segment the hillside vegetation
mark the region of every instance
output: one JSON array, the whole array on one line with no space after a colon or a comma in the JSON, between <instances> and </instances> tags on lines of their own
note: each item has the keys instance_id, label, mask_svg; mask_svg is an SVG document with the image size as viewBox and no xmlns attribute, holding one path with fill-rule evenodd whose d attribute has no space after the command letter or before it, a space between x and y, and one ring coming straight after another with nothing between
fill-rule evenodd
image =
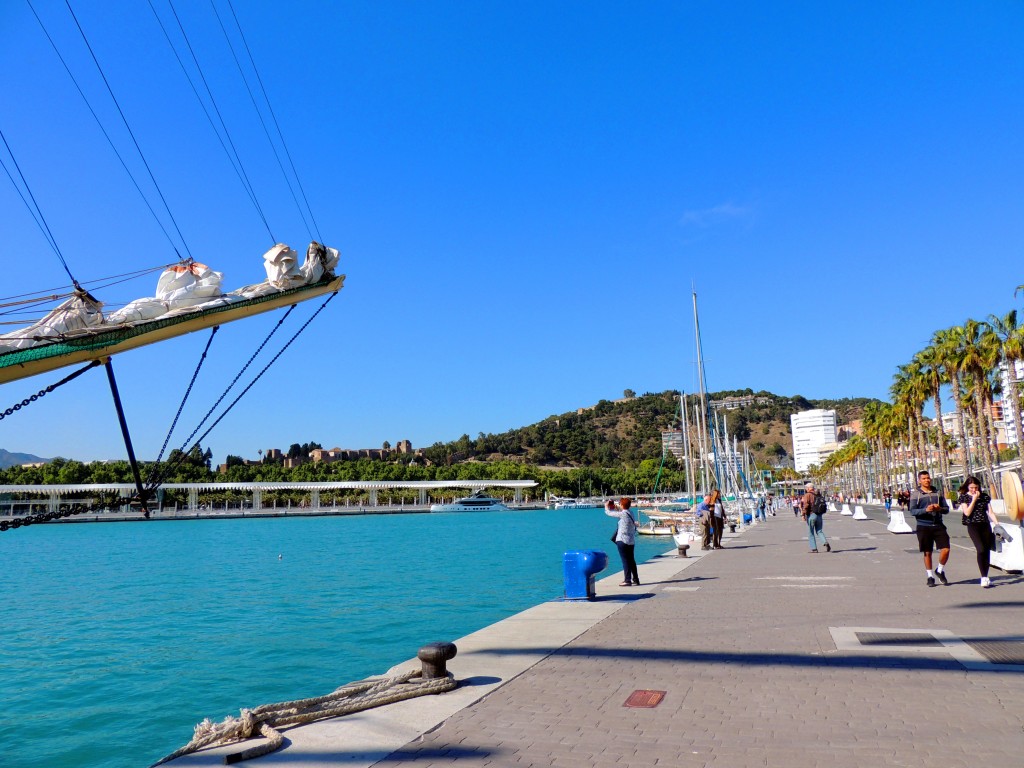
<instances>
[{"instance_id":1,"label":"hillside vegetation","mask_svg":"<svg viewBox=\"0 0 1024 768\"><path fill-rule=\"evenodd\" d=\"M585 467L637 466L643 460L661 456L661 432L679 427L679 392L670 390L616 401L603 400L593 407L549 417L538 423L499 434L479 434L475 440L464 434L458 441L434 444L423 451L431 463L450 464L472 460L485 461L511 460L542 466ZM787 397L748 389L710 393L710 400L721 400L727 397L753 396L758 401L746 407L724 411L728 436L748 442L755 459L764 464L773 464L792 451L790 417L794 413L815 408L836 409L838 424L845 424L859 418L869 398L830 400L809 400L801 396ZM697 396L687 396L690 415L699 407Z\"/></svg>"},{"instance_id":2,"label":"hillside vegetation","mask_svg":"<svg viewBox=\"0 0 1024 768\"><path fill-rule=\"evenodd\" d=\"M575 412L551 416L535 424L498 434L464 435L456 441L435 444L422 450L422 456L393 453L386 458L304 464L293 468L266 459L261 463L228 462L227 475L214 472L210 452L196 445L187 453L173 451L166 464L159 468L143 461L142 475L161 474L168 483L221 481L248 482L479 480L533 479L540 483L534 494L578 495L650 492L656 485L663 490L684 488L684 467L671 456L662 464L661 431L679 427L679 393L669 391L602 402ZM835 408L840 424L859 418L868 398L821 401L746 390L711 393L711 400L734 396L755 396L756 403L726 412L728 435L747 442L760 466L774 466L791 452L790 414L816 407ZM129 483L133 477L126 461L84 463L59 457L40 467L12 467L0 470L0 484ZM269 492L264 501L301 501L302 492ZM243 499L244 493L222 492L203 495L219 502ZM378 494L382 502L407 500L408 492L397 490ZM337 499L365 502L365 491L338 492ZM168 492L167 503L184 500L180 493ZM688 409L699 408L694 397L688 401Z\"/></svg>"}]
</instances>

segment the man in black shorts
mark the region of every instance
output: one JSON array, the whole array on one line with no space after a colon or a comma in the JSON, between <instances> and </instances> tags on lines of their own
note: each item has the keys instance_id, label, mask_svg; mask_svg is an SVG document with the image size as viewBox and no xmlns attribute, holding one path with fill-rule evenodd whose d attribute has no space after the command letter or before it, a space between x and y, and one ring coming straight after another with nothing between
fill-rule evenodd
<instances>
[{"instance_id":1,"label":"man in black shorts","mask_svg":"<svg viewBox=\"0 0 1024 768\"><path fill-rule=\"evenodd\" d=\"M942 516L950 512L945 496L932 487L930 474L926 469L918 473L918 488L910 494L909 509L917 521L916 532L927 573L927 587L936 587L936 576L944 585L948 585L945 568L950 552L950 540ZM933 574L932 567L932 547L939 548L939 564Z\"/></svg>"}]
</instances>

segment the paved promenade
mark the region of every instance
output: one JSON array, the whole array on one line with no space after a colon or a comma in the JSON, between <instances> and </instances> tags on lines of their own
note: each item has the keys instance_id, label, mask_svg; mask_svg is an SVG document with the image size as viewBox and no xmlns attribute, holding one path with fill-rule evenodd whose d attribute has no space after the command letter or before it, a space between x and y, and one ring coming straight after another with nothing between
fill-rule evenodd
<instances>
[{"instance_id":1,"label":"paved promenade","mask_svg":"<svg viewBox=\"0 0 1024 768\"><path fill-rule=\"evenodd\" d=\"M892 535L878 520L856 521L830 511L824 525L835 552L809 555L805 524L786 510L726 540L726 549L684 559L666 556L640 566L641 588L618 588L618 570L597 584L599 600L587 603L548 603L457 641L460 653L448 667L464 684L457 690L287 732L289 747L251 765L325 766L329 765L504 766L653 766L802 767L927 766L937 768L1024 766L1024 578L993 570L993 589L980 588L973 549L955 543L948 569L951 584L928 589L914 535ZM636 689L665 692L653 709L623 706ZM225 749L176 761L173 765L208 765Z\"/></svg>"}]
</instances>

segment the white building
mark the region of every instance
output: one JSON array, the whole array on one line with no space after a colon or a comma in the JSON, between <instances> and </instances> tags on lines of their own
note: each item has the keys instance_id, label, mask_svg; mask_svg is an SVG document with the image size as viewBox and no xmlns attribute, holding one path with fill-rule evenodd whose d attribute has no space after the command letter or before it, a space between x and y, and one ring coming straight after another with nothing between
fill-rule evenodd
<instances>
[{"instance_id":1,"label":"white building","mask_svg":"<svg viewBox=\"0 0 1024 768\"><path fill-rule=\"evenodd\" d=\"M794 469L798 472L804 472L821 461L819 449L826 444L837 442L836 410L813 409L791 415L791 425L793 440Z\"/></svg>"},{"instance_id":2,"label":"white building","mask_svg":"<svg viewBox=\"0 0 1024 768\"><path fill-rule=\"evenodd\" d=\"M683 434L681 430L671 430L661 432L663 455L672 454L681 459L685 459L684 448Z\"/></svg>"},{"instance_id":3,"label":"white building","mask_svg":"<svg viewBox=\"0 0 1024 768\"><path fill-rule=\"evenodd\" d=\"M1009 366L1004 362L999 365L999 373L1003 395L1003 423L1005 427L1005 444L1010 445L1017 445L1019 438L1017 433L1016 422L1013 412L1013 403L1008 394L1010 391ZM1024 380L1024 361L1015 361L1015 377L1018 382Z\"/></svg>"}]
</instances>

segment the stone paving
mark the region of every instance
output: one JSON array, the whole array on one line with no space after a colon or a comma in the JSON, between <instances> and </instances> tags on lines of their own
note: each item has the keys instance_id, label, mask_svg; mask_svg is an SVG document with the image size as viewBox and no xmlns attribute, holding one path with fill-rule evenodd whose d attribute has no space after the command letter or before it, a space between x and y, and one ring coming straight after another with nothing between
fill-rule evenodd
<instances>
[{"instance_id":1,"label":"stone paving","mask_svg":"<svg viewBox=\"0 0 1024 768\"><path fill-rule=\"evenodd\" d=\"M459 653L448 665L460 684L458 689L288 730L286 748L248 764L297 768L393 766L554 766L558 768L629 766L768 768L899 766L1018 768L1024 764L1024 577L993 570L993 588L980 588L974 550L956 529L947 585L928 588L915 536L888 533L883 509L867 509L871 519L858 521L831 511L824 521L834 552L809 554L805 523L787 510L726 540L725 549L682 559L672 553L641 565L642 588L620 588L621 571L610 571L597 585L597 600L578 603L550 601L458 640ZM209 750L174 761L174 767L216 765L239 746ZM665 692L654 708L625 707L626 700L637 690ZM414 660L394 667L389 674L418 666Z\"/></svg>"},{"instance_id":2,"label":"stone paving","mask_svg":"<svg viewBox=\"0 0 1024 768\"><path fill-rule=\"evenodd\" d=\"M1024 578L994 570L993 589L980 588L973 550L955 548L948 567L951 585L928 588L914 535L892 535L876 520L858 521L830 512L824 522L835 552L809 554L803 521L784 510L669 578L630 590L617 588L618 575L600 582L599 598L629 603L507 683L375 765L460 766L773 766L938 766L942 768L1024 766L1024 666L991 663L970 644L990 643L1024 662ZM664 691L664 699L655 708L626 708L623 703L637 689ZM882 639L890 645L859 646L856 631L916 635ZM458 657L449 666L459 676Z\"/></svg>"}]
</instances>

